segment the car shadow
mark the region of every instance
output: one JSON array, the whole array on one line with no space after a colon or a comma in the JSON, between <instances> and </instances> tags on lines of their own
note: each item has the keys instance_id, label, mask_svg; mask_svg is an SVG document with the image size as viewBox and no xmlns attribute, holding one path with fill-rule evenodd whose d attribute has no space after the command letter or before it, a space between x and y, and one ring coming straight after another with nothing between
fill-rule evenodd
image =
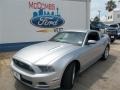
<instances>
[{"instance_id":1,"label":"car shadow","mask_svg":"<svg viewBox=\"0 0 120 90\"><path fill-rule=\"evenodd\" d=\"M35 89L26 85L25 85L19 81L17 79L15 82L15 87L16 89L14 90L38 90L36 89Z\"/></svg>"},{"instance_id":2,"label":"car shadow","mask_svg":"<svg viewBox=\"0 0 120 90\"><path fill-rule=\"evenodd\" d=\"M114 46L115 45L120 45L120 40L119 42L120 38L118 41L117 39L114 43L110 43Z\"/></svg>"},{"instance_id":3,"label":"car shadow","mask_svg":"<svg viewBox=\"0 0 120 90\"><path fill-rule=\"evenodd\" d=\"M108 77L103 76L106 72L106 71L110 69L110 67L114 64L117 59L117 57L113 55L110 55L108 59L109 60L103 61L101 60L97 62L93 65L78 75L77 76L75 82L75 84L72 90L90 90L90 88L94 83L100 79L105 80L109 79L108 78ZM34 89L28 86L24 85L18 81L16 79L15 86L16 90L37 90L39 89ZM64 90L62 89L55 89L58 90Z\"/></svg>"},{"instance_id":4,"label":"car shadow","mask_svg":"<svg viewBox=\"0 0 120 90\"><path fill-rule=\"evenodd\" d=\"M120 43L115 42L111 44L114 46L115 45L120 45Z\"/></svg>"}]
</instances>

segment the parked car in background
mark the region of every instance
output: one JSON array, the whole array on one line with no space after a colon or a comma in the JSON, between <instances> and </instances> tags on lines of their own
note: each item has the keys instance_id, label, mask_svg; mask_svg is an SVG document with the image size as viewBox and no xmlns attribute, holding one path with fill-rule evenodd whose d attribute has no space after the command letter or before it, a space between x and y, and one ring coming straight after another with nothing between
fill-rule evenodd
<instances>
[{"instance_id":1,"label":"parked car in background","mask_svg":"<svg viewBox=\"0 0 120 90\"><path fill-rule=\"evenodd\" d=\"M109 26L108 25L107 29L106 29L109 36L111 40L111 44L112 43L117 39L118 35L118 30L116 28Z\"/></svg>"},{"instance_id":2,"label":"parked car in background","mask_svg":"<svg viewBox=\"0 0 120 90\"><path fill-rule=\"evenodd\" d=\"M118 39L120 39L120 30L118 30Z\"/></svg>"},{"instance_id":3,"label":"parked car in background","mask_svg":"<svg viewBox=\"0 0 120 90\"><path fill-rule=\"evenodd\" d=\"M118 29L120 28L120 23L116 23L118 24L114 24L108 25L111 27Z\"/></svg>"},{"instance_id":4,"label":"parked car in background","mask_svg":"<svg viewBox=\"0 0 120 90\"><path fill-rule=\"evenodd\" d=\"M112 44L116 39L118 34L117 32L117 29L104 24L105 23L100 22L96 22L92 21L90 25L90 29L92 30L96 30L101 32L102 33L108 34L110 38Z\"/></svg>"},{"instance_id":5,"label":"parked car in background","mask_svg":"<svg viewBox=\"0 0 120 90\"><path fill-rule=\"evenodd\" d=\"M116 23L118 24L111 24L110 27L112 27L116 29L117 29L117 38L120 38L120 23Z\"/></svg>"},{"instance_id":6,"label":"parked car in background","mask_svg":"<svg viewBox=\"0 0 120 90\"><path fill-rule=\"evenodd\" d=\"M90 29L93 30L102 31L103 33L107 32L105 31L106 25L104 23L100 22L91 21L90 25Z\"/></svg>"},{"instance_id":7,"label":"parked car in background","mask_svg":"<svg viewBox=\"0 0 120 90\"><path fill-rule=\"evenodd\" d=\"M90 30L88 31L84 31L68 30L70 31L66 31L60 32L48 41L33 45L27 47L19 51L13 56L12 60L11 65L15 78L22 82L23 83L32 87L42 89L53 89L61 87L61 88L66 89L70 89L73 87L75 79L76 74L83 71L100 59L102 56L103 60L106 60L108 58L109 54L110 47L109 36L107 35L102 35L99 32Z\"/></svg>"}]
</instances>

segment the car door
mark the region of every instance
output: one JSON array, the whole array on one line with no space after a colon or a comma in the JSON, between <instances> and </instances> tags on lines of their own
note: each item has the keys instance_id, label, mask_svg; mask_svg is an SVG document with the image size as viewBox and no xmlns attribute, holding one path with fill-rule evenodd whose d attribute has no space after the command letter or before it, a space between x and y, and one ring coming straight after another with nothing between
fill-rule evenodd
<instances>
[{"instance_id":1,"label":"car door","mask_svg":"<svg viewBox=\"0 0 120 90\"><path fill-rule=\"evenodd\" d=\"M95 62L100 58L100 54L101 50L100 52L101 48L100 43L100 38L98 33L96 32L91 32L88 34L83 47L82 50L81 59L80 57L81 61L83 70L84 69L85 69ZM96 40L96 43L94 44L88 44L89 39L90 40ZM98 38L97 36L98 34Z\"/></svg>"},{"instance_id":2,"label":"car door","mask_svg":"<svg viewBox=\"0 0 120 90\"><path fill-rule=\"evenodd\" d=\"M101 37L98 43L99 51L100 56L102 56L104 52L107 45L108 40L107 42L106 39L104 35L102 36Z\"/></svg>"}]
</instances>

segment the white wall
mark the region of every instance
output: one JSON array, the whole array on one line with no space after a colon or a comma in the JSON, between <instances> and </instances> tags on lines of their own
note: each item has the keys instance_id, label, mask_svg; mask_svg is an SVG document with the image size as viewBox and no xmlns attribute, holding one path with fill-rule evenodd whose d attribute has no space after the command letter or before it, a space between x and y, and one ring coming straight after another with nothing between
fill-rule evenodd
<instances>
[{"instance_id":1,"label":"white wall","mask_svg":"<svg viewBox=\"0 0 120 90\"><path fill-rule=\"evenodd\" d=\"M114 11L114 23L120 23L120 10L116 11ZM119 14L119 18L118 16Z\"/></svg>"},{"instance_id":2,"label":"white wall","mask_svg":"<svg viewBox=\"0 0 120 90\"><path fill-rule=\"evenodd\" d=\"M62 27L65 29L84 29L89 28L89 10L86 11L86 6L88 10L89 8L90 10L89 6L87 7L88 4L86 4L85 0L77 0L73 1L65 0L1 0L2 3L0 3L0 33L2 36L0 35L0 44L5 43L25 42L34 41L42 41L47 40L56 33L54 33L51 32L47 33L35 32L41 28L36 27L31 24L30 25L30 20L32 16L32 14L34 10L30 9L28 5L28 1L36 1L51 2L57 3L57 5L60 9L60 12L64 19L65 19L65 23Z\"/></svg>"},{"instance_id":3,"label":"white wall","mask_svg":"<svg viewBox=\"0 0 120 90\"><path fill-rule=\"evenodd\" d=\"M2 22L2 1L0 4L0 41L1 43L3 39L2 38L2 25L3 27Z\"/></svg>"},{"instance_id":4,"label":"white wall","mask_svg":"<svg viewBox=\"0 0 120 90\"><path fill-rule=\"evenodd\" d=\"M114 19L114 11L110 11L112 12L108 12L107 21L108 22L112 22Z\"/></svg>"},{"instance_id":5,"label":"white wall","mask_svg":"<svg viewBox=\"0 0 120 90\"><path fill-rule=\"evenodd\" d=\"M117 16L120 15L120 10L118 9L119 10L115 9L114 11L108 12L107 20L106 23L111 24L113 24L120 23L120 17ZM108 16L111 17L111 16L113 17L108 19Z\"/></svg>"}]
</instances>

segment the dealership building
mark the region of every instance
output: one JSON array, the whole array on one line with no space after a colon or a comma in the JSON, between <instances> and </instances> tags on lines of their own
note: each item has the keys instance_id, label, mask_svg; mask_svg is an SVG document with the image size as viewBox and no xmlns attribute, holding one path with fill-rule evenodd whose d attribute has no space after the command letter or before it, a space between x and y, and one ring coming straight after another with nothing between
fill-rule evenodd
<instances>
[{"instance_id":1,"label":"dealership building","mask_svg":"<svg viewBox=\"0 0 120 90\"><path fill-rule=\"evenodd\" d=\"M19 50L20 49L24 47L35 43L42 42L48 40L54 35L58 32L61 31L71 29L77 30L76 29L88 30L90 26L90 4L91 0L1 0L0 7L0 52L3 51Z\"/></svg>"}]
</instances>

